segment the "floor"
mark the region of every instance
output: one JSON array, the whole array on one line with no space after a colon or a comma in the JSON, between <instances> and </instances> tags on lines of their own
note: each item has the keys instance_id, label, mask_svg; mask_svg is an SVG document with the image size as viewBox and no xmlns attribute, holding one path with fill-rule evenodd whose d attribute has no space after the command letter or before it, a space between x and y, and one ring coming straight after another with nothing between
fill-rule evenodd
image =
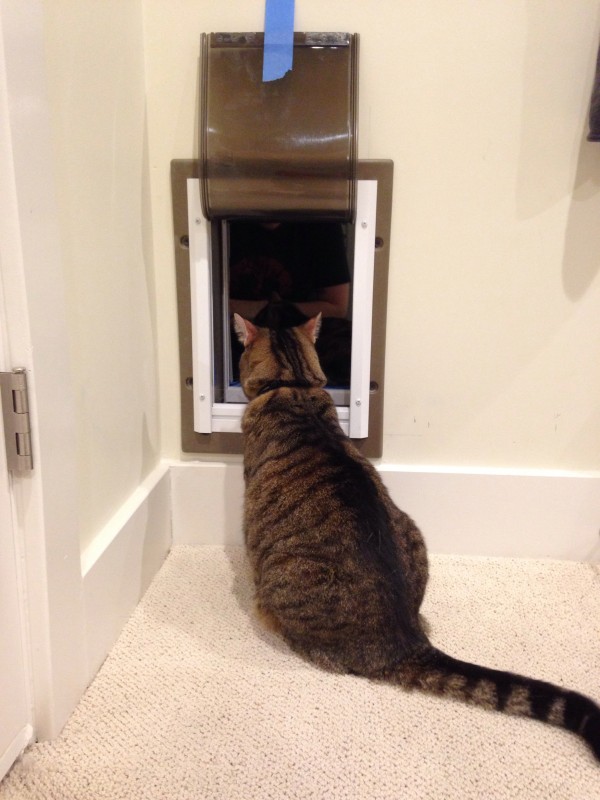
<instances>
[{"instance_id":1,"label":"floor","mask_svg":"<svg viewBox=\"0 0 600 800\"><path fill-rule=\"evenodd\" d=\"M600 768L578 738L550 726L496 714L357 678L324 673L292 654L275 636L261 630L252 613L252 588L241 548L177 547L172 551L61 736L55 742L32 745L0 786L0 800L200 800L349 798L356 800L523 798L587 800L600 796ZM432 556L432 576L424 608L434 642L453 655L568 685L600 700L600 569L596 566L565 562Z\"/></svg>"}]
</instances>

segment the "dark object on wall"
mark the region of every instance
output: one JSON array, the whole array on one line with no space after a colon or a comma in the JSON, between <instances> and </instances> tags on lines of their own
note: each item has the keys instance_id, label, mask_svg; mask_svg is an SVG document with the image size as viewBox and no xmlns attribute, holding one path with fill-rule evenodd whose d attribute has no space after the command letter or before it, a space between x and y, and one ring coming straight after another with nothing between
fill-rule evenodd
<instances>
[{"instance_id":1,"label":"dark object on wall","mask_svg":"<svg viewBox=\"0 0 600 800\"><path fill-rule=\"evenodd\" d=\"M589 121L589 131L587 141L600 141L600 50L599 48L594 83L592 94Z\"/></svg>"},{"instance_id":2,"label":"dark object on wall","mask_svg":"<svg viewBox=\"0 0 600 800\"><path fill-rule=\"evenodd\" d=\"M355 209L357 146L358 34L338 33L294 33L294 68L279 80L265 83L262 79L263 33L212 33L201 37L200 172L203 213L206 218L309 219L352 221Z\"/></svg>"},{"instance_id":3,"label":"dark object on wall","mask_svg":"<svg viewBox=\"0 0 600 800\"><path fill-rule=\"evenodd\" d=\"M190 231L188 227L188 202L186 194L187 181L196 179L201 168L197 160L174 160L171 165L171 178L178 306L180 363L182 450L187 453L243 453L241 433L218 430L211 433L199 433L194 429L192 319L190 268ZM377 181L376 229L373 236L374 256L374 273L370 364L369 369L370 395L368 419L368 438L354 439L355 444L367 457L376 458L382 455L383 429L383 402L385 386L385 341L393 176L393 163L388 160L369 160L357 162L357 181ZM229 224L222 219L210 221L210 266L213 300L212 304L215 377L215 400L222 403L224 388L222 371L219 366L226 351L223 338L226 283L223 284L224 262L223 226Z\"/></svg>"}]
</instances>

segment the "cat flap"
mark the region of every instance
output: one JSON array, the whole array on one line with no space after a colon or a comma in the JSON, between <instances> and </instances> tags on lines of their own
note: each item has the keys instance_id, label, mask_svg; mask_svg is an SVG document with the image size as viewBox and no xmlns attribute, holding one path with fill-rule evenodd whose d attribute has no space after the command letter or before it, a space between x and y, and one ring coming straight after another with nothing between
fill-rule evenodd
<instances>
[{"instance_id":1,"label":"cat flap","mask_svg":"<svg viewBox=\"0 0 600 800\"><path fill-rule=\"evenodd\" d=\"M264 33L213 33L201 35L201 58L200 182L203 213L207 218L310 219L352 221L355 209L357 149L357 91L358 35L343 33L294 33L293 69L280 79L263 83L262 70Z\"/></svg>"}]
</instances>

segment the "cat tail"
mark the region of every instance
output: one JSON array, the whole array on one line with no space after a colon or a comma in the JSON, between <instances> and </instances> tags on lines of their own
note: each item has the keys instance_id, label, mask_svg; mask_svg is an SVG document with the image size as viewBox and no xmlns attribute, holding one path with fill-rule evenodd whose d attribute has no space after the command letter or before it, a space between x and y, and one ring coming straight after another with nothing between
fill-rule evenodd
<instances>
[{"instance_id":1,"label":"cat tail","mask_svg":"<svg viewBox=\"0 0 600 800\"><path fill-rule=\"evenodd\" d=\"M410 662L404 663L398 668L397 677L403 686L438 695L450 697L491 710L534 719L566 729L580 736L590 747L598 761L600 761L600 706L582 694L564 689L553 684L504 671L492 669L456 659L432 647L427 647Z\"/></svg>"}]
</instances>

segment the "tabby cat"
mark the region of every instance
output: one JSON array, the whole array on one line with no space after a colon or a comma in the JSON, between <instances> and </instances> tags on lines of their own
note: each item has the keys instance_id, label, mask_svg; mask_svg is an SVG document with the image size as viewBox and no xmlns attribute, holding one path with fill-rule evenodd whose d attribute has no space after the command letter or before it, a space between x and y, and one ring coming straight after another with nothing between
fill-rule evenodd
<instances>
[{"instance_id":1,"label":"tabby cat","mask_svg":"<svg viewBox=\"0 0 600 800\"><path fill-rule=\"evenodd\" d=\"M327 669L384 680L515 715L529 717L570 730L583 738L600 762L600 707L583 695L541 681L460 661L436 649L429 641L419 615L428 576L428 563L423 537L413 521L393 503L374 468L342 432L332 400L323 388L325 381L314 347L319 327L319 316L295 328L274 330L258 327L236 315L234 325L244 349L240 362L241 382L249 401L243 418L245 494L244 526L247 549L254 574L257 610L265 624L280 634L294 651Z\"/></svg>"},{"instance_id":2,"label":"tabby cat","mask_svg":"<svg viewBox=\"0 0 600 800\"><path fill-rule=\"evenodd\" d=\"M344 318L324 318L321 322L318 338L315 345L321 368L327 378L327 385L331 387L349 386L350 382L351 347L351 321ZM308 321L308 317L299 310L295 304L285 300L269 301L253 320L254 324L261 327L276 329L298 326ZM241 349L238 353L238 359L241 354Z\"/></svg>"}]
</instances>

